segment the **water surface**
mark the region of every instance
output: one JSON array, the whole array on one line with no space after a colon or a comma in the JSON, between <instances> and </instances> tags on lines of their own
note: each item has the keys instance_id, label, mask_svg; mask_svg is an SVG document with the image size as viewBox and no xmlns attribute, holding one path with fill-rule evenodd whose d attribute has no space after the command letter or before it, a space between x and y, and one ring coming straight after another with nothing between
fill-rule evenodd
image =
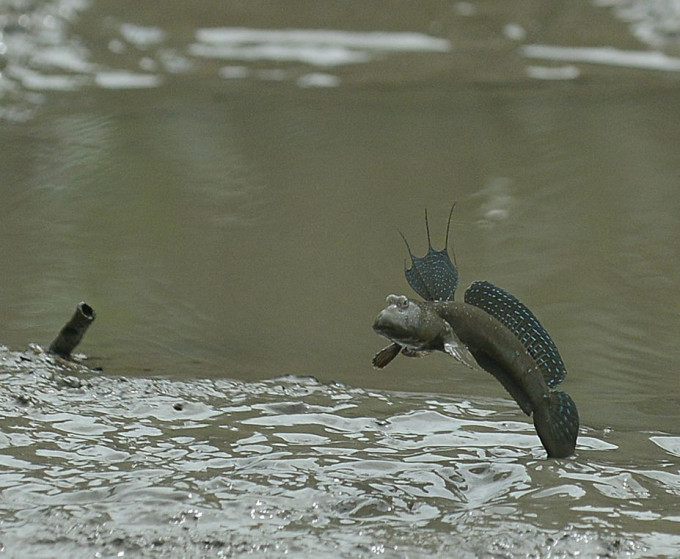
<instances>
[{"instance_id":1,"label":"water surface","mask_svg":"<svg viewBox=\"0 0 680 559\"><path fill-rule=\"evenodd\" d=\"M246 553L303 556L318 554L333 556L571 556L643 556L669 553L680 543L674 506L678 495L678 436L602 432L584 427L576 459L547 461L530 424L517 419L516 407L506 400L365 390L337 383L324 385L311 378L282 377L262 382L119 377L90 373L78 366L55 365L52 359L31 351L24 354L3 352L2 405L6 426L0 439L2 454L3 549L11 556L114 556L192 555L231 556Z\"/></svg>"}]
</instances>

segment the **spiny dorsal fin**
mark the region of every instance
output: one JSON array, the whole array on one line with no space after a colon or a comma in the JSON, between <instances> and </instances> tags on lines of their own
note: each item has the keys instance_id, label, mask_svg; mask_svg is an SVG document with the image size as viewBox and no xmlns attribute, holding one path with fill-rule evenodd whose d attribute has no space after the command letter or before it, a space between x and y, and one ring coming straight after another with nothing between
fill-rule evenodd
<instances>
[{"instance_id":1,"label":"spiny dorsal fin","mask_svg":"<svg viewBox=\"0 0 680 559\"><path fill-rule=\"evenodd\" d=\"M423 257L414 256L404 235L400 233L406 245L412 263L411 267L405 270L405 276L410 286L424 299L430 301L444 301L453 300L458 283L458 272L456 266L451 260L448 253L448 240L452 214L455 207L455 202L451 208L448 221L445 246L443 250L437 251L432 248L427 212L425 210L425 217L428 245L428 253Z\"/></svg>"},{"instance_id":2,"label":"spiny dorsal fin","mask_svg":"<svg viewBox=\"0 0 680 559\"><path fill-rule=\"evenodd\" d=\"M480 308L498 320L511 330L534 359L539 367L548 386L553 387L562 382L566 375L566 369L558 350L551 337L530 310L512 295L488 282L484 281L476 281L466 290L464 298L465 302Z\"/></svg>"}]
</instances>

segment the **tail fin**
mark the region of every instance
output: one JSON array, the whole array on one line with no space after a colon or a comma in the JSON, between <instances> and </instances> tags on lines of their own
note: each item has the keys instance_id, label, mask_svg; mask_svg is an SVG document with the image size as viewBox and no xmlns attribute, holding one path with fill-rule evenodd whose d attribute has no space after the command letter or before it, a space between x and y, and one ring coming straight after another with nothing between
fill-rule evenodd
<instances>
[{"instance_id":1,"label":"tail fin","mask_svg":"<svg viewBox=\"0 0 680 559\"><path fill-rule=\"evenodd\" d=\"M579 428L579 419L576 404L566 392L557 391L550 393L549 402L546 408L534 411L534 424L540 439L550 458L562 458L572 455L575 449Z\"/></svg>"}]
</instances>

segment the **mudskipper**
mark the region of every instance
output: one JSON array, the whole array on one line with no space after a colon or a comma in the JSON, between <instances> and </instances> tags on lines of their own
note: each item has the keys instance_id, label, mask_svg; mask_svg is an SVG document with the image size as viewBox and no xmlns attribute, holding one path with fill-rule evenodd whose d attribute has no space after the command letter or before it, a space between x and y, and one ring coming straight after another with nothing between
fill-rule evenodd
<instances>
[{"instance_id":1,"label":"mudskipper","mask_svg":"<svg viewBox=\"0 0 680 559\"><path fill-rule=\"evenodd\" d=\"M448 248L449 232L453 210L452 206L448 222L444 249L436 252L431 244L427 211L425 215L429 251L422 257L414 256L406 239L402 234L411 260L411 267L404 270L408 284L425 300L419 301L404 296L393 295L387 296L387 307L379 312L372 329L393 342L376 354L372 361L376 368L384 368L400 353L409 356L418 356L433 351L443 351L470 368L486 370L498 380L528 416L532 416L537 433L549 457L564 458L574 453L579 427L579 420L576 405L568 394L554 389L566 377L566 369L556 346L549 334L530 310L513 296L500 288L486 281L476 281L465 291L464 302L453 301L458 282L458 269L450 258Z\"/></svg>"}]
</instances>

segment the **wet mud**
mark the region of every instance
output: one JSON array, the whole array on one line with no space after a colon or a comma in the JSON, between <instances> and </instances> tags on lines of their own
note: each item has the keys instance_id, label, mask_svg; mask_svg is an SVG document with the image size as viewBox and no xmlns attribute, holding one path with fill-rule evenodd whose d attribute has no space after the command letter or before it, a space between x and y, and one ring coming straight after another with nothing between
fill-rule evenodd
<instances>
[{"instance_id":1,"label":"wet mud","mask_svg":"<svg viewBox=\"0 0 680 559\"><path fill-rule=\"evenodd\" d=\"M654 556L678 545L677 518L672 512L680 480L669 464L679 453L678 438L657 433L648 441L646 458L636 466L617 462L619 435L584 428L575 460L548 460L531 424L518 419L508 400L466 400L438 395L373 391L312 379L286 376L262 382L115 377L32 350L19 353L4 349L0 355L1 457L2 550L7 557L102 556L229 556L265 552L269 556L446 556L452 553L462 556ZM644 524L652 520L668 532L644 533Z\"/></svg>"}]
</instances>

